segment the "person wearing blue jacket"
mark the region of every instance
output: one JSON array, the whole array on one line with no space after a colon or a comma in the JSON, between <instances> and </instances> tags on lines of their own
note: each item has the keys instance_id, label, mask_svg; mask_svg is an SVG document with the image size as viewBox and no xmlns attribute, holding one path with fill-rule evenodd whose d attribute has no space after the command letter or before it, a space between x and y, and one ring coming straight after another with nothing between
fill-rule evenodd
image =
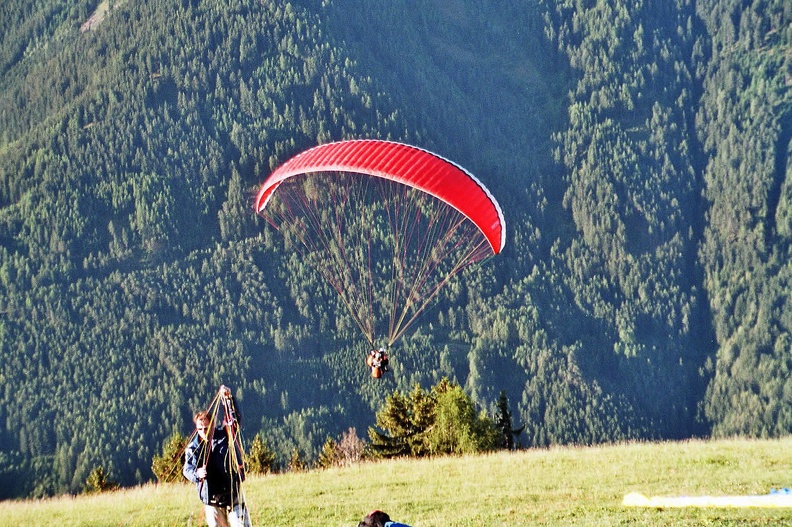
<instances>
[{"instance_id":1,"label":"person wearing blue jacket","mask_svg":"<svg viewBox=\"0 0 792 527\"><path fill-rule=\"evenodd\" d=\"M200 500L204 505L207 524L211 527L250 527L250 521L241 491L241 483L245 478L241 453L237 451L229 437L228 429L232 430L236 423L224 423L223 427L213 428L211 418L206 411L195 414L196 433L186 448L183 475L190 481L196 484Z\"/></svg>"},{"instance_id":2,"label":"person wearing blue jacket","mask_svg":"<svg viewBox=\"0 0 792 527\"><path fill-rule=\"evenodd\" d=\"M358 525L358 527L409 527L411 526L401 523L392 521L387 513L379 510L374 510L367 515Z\"/></svg>"}]
</instances>

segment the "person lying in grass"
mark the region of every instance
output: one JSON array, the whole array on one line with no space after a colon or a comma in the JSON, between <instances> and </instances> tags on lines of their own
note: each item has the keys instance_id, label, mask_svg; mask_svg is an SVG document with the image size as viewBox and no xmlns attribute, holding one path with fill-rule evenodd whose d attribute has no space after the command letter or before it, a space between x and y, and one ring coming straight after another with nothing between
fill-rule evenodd
<instances>
[{"instance_id":1,"label":"person lying in grass","mask_svg":"<svg viewBox=\"0 0 792 527\"><path fill-rule=\"evenodd\" d=\"M358 527L411 527L402 523L392 521L387 513L379 510L374 510L367 515L358 525Z\"/></svg>"}]
</instances>

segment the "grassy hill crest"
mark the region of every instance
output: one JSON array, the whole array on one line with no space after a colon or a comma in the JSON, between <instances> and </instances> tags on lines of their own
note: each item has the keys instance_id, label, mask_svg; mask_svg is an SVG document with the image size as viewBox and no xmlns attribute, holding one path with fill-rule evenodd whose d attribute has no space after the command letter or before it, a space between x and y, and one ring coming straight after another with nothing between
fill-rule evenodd
<instances>
[{"instance_id":1,"label":"grassy hill crest","mask_svg":"<svg viewBox=\"0 0 792 527\"><path fill-rule=\"evenodd\" d=\"M750 440L744 439L650 443L637 442L589 447L560 447L496 453L492 455L414 460L406 459L366 463L352 467L251 478L245 487L254 525L298 525L353 526L372 508L381 508L395 519L417 527L542 525L751 526L792 524L792 509L647 509L623 507L623 496L633 491L651 495L736 495L769 493L770 489L792 485L792 436L775 440ZM202 511L191 483L144 486L102 494L0 503L0 517L6 525L101 526L201 525Z\"/></svg>"}]
</instances>

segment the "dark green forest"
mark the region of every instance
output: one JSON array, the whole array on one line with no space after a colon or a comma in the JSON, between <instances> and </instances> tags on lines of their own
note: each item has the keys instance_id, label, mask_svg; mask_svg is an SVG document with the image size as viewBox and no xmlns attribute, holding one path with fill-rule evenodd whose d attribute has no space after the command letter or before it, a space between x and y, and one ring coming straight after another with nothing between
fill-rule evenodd
<instances>
[{"instance_id":1,"label":"dark green forest","mask_svg":"<svg viewBox=\"0 0 792 527\"><path fill-rule=\"evenodd\" d=\"M525 447L698 437L774 437L792 433L792 50L792 3L784 0L530 0L525 2L278 0L25 0L1 4L0 13L0 498L79 492L94 468L126 486L151 481L151 460L174 432L190 433L192 412L205 407L221 383L233 388L247 438L261 434L285 464L294 452L315 461L326 438L372 426L386 396L449 379L462 387L482 411L494 416L503 390ZM392 374L373 380L363 362L368 346L334 293L251 207L258 186L277 165L307 147L351 137L402 141L434 151L472 171L500 202L506 218L507 240L504 252L456 279L392 350Z\"/></svg>"}]
</instances>

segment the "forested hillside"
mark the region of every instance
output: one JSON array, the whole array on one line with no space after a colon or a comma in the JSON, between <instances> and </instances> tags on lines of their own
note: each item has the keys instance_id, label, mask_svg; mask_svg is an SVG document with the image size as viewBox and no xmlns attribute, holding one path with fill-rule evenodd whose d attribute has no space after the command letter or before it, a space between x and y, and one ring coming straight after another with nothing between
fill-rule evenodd
<instances>
[{"instance_id":1,"label":"forested hillside","mask_svg":"<svg viewBox=\"0 0 792 527\"><path fill-rule=\"evenodd\" d=\"M80 491L90 470L101 465L112 479L128 485L152 479L150 461L173 431L189 432L191 412L206 405L221 382L234 388L248 438L261 432L284 463L294 450L313 460L327 437L370 426L386 395L448 377L462 385L482 409L492 413L504 389L526 446L699 436L778 436L792 433L792 258L792 8L786 0L644 0L494 2L322 0L137 1L25 0L0 7L0 365L0 498ZM438 152L468 169L490 189L505 211L507 231L506 251L456 280L392 351L394 373L377 382L364 367L367 345L333 292L250 207L257 187L275 166L307 147L349 137L399 140Z\"/></svg>"}]
</instances>

